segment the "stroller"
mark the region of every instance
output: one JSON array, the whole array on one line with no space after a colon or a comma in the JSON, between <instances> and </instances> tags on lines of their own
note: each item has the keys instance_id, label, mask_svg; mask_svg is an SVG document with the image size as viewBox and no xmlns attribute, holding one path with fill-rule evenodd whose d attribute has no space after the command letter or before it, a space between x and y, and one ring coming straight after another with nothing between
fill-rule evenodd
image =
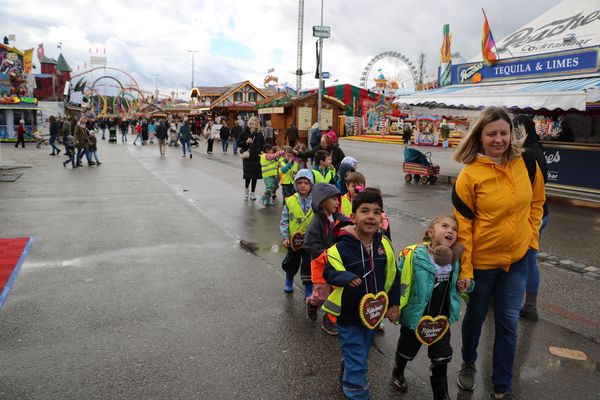
<instances>
[{"instance_id":1,"label":"stroller","mask_svg":"<svg viewBox=\"0 0 600 400\"><path fill-rule=\"evenodd\" d=\"M116 129L109 129L109 138L108 142L111 143L117 143L117 133Z\"/></svg>"},{"instance_id":2,"label":"stroller","mask_svg":"<svg viewBox=\"0 0 600 400\"><path fill-rule=\"evenodd\" d=\"M199 147L200 145L200 138L196 135L192 133L190 135L190 145L192 146Z\"/></svg>"},{"instance_id":3,"label":"stroller","mask_svg":"<svg viewBox=\"0 0 600 400\"><path fill-rule=\"evenodd\" d=\"M413 179L416 183L420 183L424 185L428 183L434 184L437 180L437 176L440 171L440 166L432 163L431 158L431 152L423 153L418 150L410 148L405 148L404 153L403 171L405 174L405 182L410 183Z\"/></svg>"}]
</instances>

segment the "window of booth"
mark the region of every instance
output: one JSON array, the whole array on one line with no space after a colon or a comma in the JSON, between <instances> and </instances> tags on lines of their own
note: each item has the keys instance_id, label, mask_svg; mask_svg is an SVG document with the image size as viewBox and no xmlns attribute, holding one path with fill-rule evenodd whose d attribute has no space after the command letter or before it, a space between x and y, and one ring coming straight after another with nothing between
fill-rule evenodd
<instances>
[{"instance_id":1,"label":"window of booth","mask_svg":"<svg viewBox=\"0 0 600 400\"><path fill-rule=\"evenodd\" d=\"M257 93L255 92L249 92L248 95L248 101L251 102L256 102L257 98Z\"/></svg>"},{"instance_id":2,"label":"window of booth","mask_svg":"<svg viewBox=\"0 0 600 400\"><path fill-rule=\"evenodd\" d=\"M234 93L234 101L237 102L242 102L243 100L243 93L241 92L238 92Z\"/></svg>"},{"instance_id":3,"label":"window of booth","mask_svg":"<svg viewBox=\"0 0 600 400\"><path fill-rule=\"evenodd\" d=\"M542 117L536 121L538 127L538 131L543 135L543 140L552 141L582 143L600 143L600 115L595 115L571 113L555 117Z\"/></svg>"}]
</instances>

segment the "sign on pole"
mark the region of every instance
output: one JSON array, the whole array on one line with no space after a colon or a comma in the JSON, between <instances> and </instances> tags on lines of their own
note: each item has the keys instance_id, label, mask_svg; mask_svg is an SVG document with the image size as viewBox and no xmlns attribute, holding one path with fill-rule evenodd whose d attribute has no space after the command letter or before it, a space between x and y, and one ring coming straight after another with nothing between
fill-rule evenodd
<instances>
[{"instance_id":1,"label":"sign on pole","mask_svg":"<svg viewBox=\"0 0 600 400\"><path fill-rule=\"evenodd\" d=\"M330 77L330 72L323 72L321 73L322 79L329 79Z\"/></svg>"},{"instance_id":2,"label":"sign on pole","mask_svg":"<svg viewBox=\"0 0 600 400\"><path fill-rule=\"evenodd\" d=\"M313 37L322 38L329 38L330 36L330 27L328 26L313 26Z\"/></svg>"}]
</instances>

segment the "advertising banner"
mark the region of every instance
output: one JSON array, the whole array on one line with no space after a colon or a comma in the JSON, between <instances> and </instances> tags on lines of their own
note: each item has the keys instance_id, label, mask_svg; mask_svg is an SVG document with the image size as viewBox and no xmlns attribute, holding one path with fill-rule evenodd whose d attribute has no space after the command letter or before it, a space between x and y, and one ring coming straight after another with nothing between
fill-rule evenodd
<instances>
[{"instance_id":1,"label":"advertising banner","mask_svg":"<svg viewBox=\"0 0 600 400\"><path fill-rule=\"evenodd\" d=\"M500 60L489 66L482 62L462 64L453 67L452 84L470 84L474 83L524 79L591 73L600 72L599 48L590 48L551 53L543 55L519 58L513 58Z\"/></svg>"},{"instance_id":2,"label":"advertising banner","mask_svg":"<svg viewBox=\"0 0 600 400\"><path fill-rule=\"evenodd\" d=\"M548 167L548 184L553 184L591 189L600 193L600 174L597 173L597 168L600 163L600 147L585 147L543 143L544 153Z\"/></svg>"}]
</instances>

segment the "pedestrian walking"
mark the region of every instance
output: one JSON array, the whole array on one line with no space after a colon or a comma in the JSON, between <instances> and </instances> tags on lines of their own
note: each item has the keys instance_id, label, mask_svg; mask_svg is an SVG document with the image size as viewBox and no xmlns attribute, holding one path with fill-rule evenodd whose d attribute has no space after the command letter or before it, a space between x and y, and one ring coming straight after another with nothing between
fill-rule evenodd
<instances>
[{"instance_id":1,"label":"pedestrian walking","mask_svg":"<svg viewBox=\"0 0 600 400\"><path fill-rule=\"evenodd\" d=\"M238 152L238 141L241 134L243 130L242 125L241 127L237 120L234 124L233 128L231 130L233 153L235 156Z\"/></svg>"},{"instance_id":2,"label":"pedestrian walking","mask_svg":"<svg viewBox=\"0 0 600 400\"><path fill-rule=\"evenodd\" d=\"M120 118L119 128L121 133L121 137L122 143L123 145L126 141L127 142L128 122L127 120L121 119Z\"/></svg>"},{"instance_id":3,"label":"pedestrian walking","mask_svg":"<svg viewBox=\"0 0 600 400\"><path fill-rule=\"evenodd\" d=\"M176 121L174 119L169 125L168 131L169 139L168 146L170 147L174 146L178 146L177 141L178 143L177 136L178 130Z\"/></svg>"},{"instance_id":4,"label":"pedestrian walking","mask_svg":"<svg viewBox=\"0 0 600 400\"><path fill-rule=\"evenodd\" d=\"M160 154L161 156L165 156L166 142L168 135L168 129L166 123L166 121L162 120L161 120L157 129L156 138L157 136L159 146ZM191 155L191 150L190 153Z\"/></svg>"},{"instance_id":5,"label":"pedestrian walking","mask_svg":"<svg viewBox=\"0 0 600 400\"><path fill-rule=\"evenodd\" d=\"M136 139L135 137L133 144L136 145L136 143L138 140L138 138L143 145L142 126L142 125L140 121L139 120L135 126Z\"/></svg>"},{"instance_id":6,"label":"pedestrian walking","mask_svg":"<svg viewBox=\"0 0 600 400\"><path fill-rule=\"evenodd\" d=\"M148 141L148 129L149 125L147 120L145 119L144 119L141 124L141 125L142 145L146 145Z\"/></svg>"},{"instance_id":7,"label":"pedestrian walking","mask_svg":"<svg viewBox=\"0 0 600 400\"><path fill-rule=\"evenodd\" d=\"M97 139L95 135L95 131L90 131L88 137L89 141L89 145L90 159L95 159L95 163L98 167L102 164L99 159L97 153Z\"/></svg>"},{"instance_id":8,"label":"pedestrian walking","mask_svg":"<svg viewBox=\"0 0 600 400\"><path fill-rule=\"evenodd\" d=\"M228 146L230 138L230 130L228 126L227 121L224 120L222 126L220 130L220 138L222 146L223 153L227 153L228 149Z\"/></svg>"},{"instance_id":9,"label":"pedestrian walking","mask_svg":"<svg viewBox=\"0 0 600 400\"><path fill-rule=\"evenodd\" d=\"M319 146L320 145L321 137L321 132L318 121L317 123L316 121L312 126L309 132L310 136L309 137L309 144L311 149L312 149Z\"/></svg>"},{"instance_id":10,"label":"pedestrian walking","mask_svg":"<svg viewBox=\"0 0 600 400\"><path fill-rule=\"evenodd\" d=\"M277 148L265 143L263 147L263 152L260 156L261 172L265 187L264 195L259 199L259 203L265 206L275 206L273 196L277 189L279 159L283 156L284 152L283 150L277 152Z\"/></svg>"},{"instance_id":11,"label":"pedestrian walking","mask_svg":"<svg viewBox=\"0 0 600 400\"><path fill-rule=\"evenodd\" d=\"M68 136L72 136L71 122L65 117L63 121L62 128L62 136L63 144L65 148L65 154L66 156L70 156L69 152L73 152L74 147L71 144L70 148L66 143Z\"/></svg>"},{"instance_id":12,"label":"pedestrian walking","mask_svg":"<svg viewBox=\"0 0 600 400\"><path fill-rule=\"evenodd\" d=\"M295 146L299 139L299 133L297 128L294 122L292 122L290 126L287 129L284 137L284 141L288 141L287 142L291 147L295 147Z\"/></svg>"},{"instance_id":13,"label":"pedestrian walking","mask_svg":"<svg viewBox=\"0 0 600 400\"><path fill-rule=\"evenodd\" d=\"M265 143L271 145L272 147L275 143L274 138L274 132L271 121L269 119L267 122L266 120L266 125L263 130L264 137L265 139Z\"/></svg>"},{"instance_id":14,"label":"pedestrian walking","mask_svg":"<svg viewBox=\"0 0 600 400\"><path fill-rule=\"evenodd\" d=\"M357 195L353 204L353 219L354 225L347 227L347 234L340 235L336 243L327 250L327 260L323 276L327 283L335 287L322 308L337 317L337 325L338 337L343 358L340 381L344 395L347 399L371 399L370 388L368 380L368 356L377 332L377 328L365 320L362 303L371 296L383 296L382 291L389 300L387 311L381 310L381 321L385 316L392 322L396 322L399 316L400 289L399 278L396 268L396 257L389 239L380 233L378 228L381 223L381 213L384 206L380 190L367 188Z\"/></svg>"},{"instance_id":15,"label":"pedestrian walking","mask_svg":"<svg viewBox=\"0 0 600 400\"><path fill-rule=\"evenodd\" d=\"M15 144L15 148L18 148L19 143L21 144L22 148L25 148L25 137L26 131L24 126L25 122L22 118L18 123L16 135L17 140Z\"/></svg>"},{"instance_id":16,"label":"pedestrian walking","mask_svg":"<svg viewBox=\"0 0 600 400\"><path fill-rule=\"evenodd\" d=\"M98 123L98 126L102 133L102 135L101 139L104 140L105 140L105 134L107 126L106 121L104 118L101 118Z\"/></svg>"},{"instance_id":17,"label":"pedestrian walking","mask_svg":"<svg viewBox=\"0 0 600 400\"><path fill-rule=\"evenodd\" d=\"M157 127L154 121L152 119L148 124L148 128L149 143L152 144L154 143L154 139L156 138L156 133Z\"/></svg>"},{"instance_id":18,"label":"pedestrian walking","mask_svg":"<svg viewBox=\"0 0 600 400\"><path fill-rule=\"evenodd\" d=\"M213 129L213 123L214 122L210 121L206 124L205 128L204 135L207 139L207 154L212 154L213 150L214 140L216 136L216 134Z\"/></svg>"},{"instance_id":19,"label":"pedestrian walking","mask_svg":"<svg viewBox=\"0 0 600 400\"><path fill-rule=\"evenodd\" d=\"M91 159L89 148L89 133L86 127L86 123L87 121L85 116L81 116L75 128L74 137L74 143L76 150L77 148L76 163L77 167L81 167L82 165L81 161L82 155L85 155L89 166L96 165Z\"/></svg>"},{"instance_id":20,"label":"pedestrian walking","mask_svg":"<svg viewBox=\"0 0 600 400\"><path fill-rule=\"evenodd\" d=\"M190 143L191 135L189 121L185 121L182 126L181 128L180 135L180 141L182 146L183 158L187 157L186 156L186 149L189 154L189 157L191 160L192 156L192 151Z\"/></svg>"},{"instance_id":21,"label":"pedestrian walking","mask_svg":"<svg viewBox=\"0 0 600 400\"><path fill-rule=\"evenodd\" d=\"M49 118L49 132L50 134L49 143L52 148L52 153L50 153L50 157L51 156L59 155L61 151L55 144L58 137L59 131L59 125L56 119L52 114Z\"/></svg>"},{"instance_id":22,"label":"pedestrian walking","mask_svg":"<svg viewBox=\"0 0 600 400\"><path fill-rule=\"evenodd\" d=\"M454 216L442 215L433 220L426 231L422 242L405 248L399 259L399 270L401 274L400 287L408 288L401 294L400 305L400 336L397 343L393 373L392 388L405 394L409 388L404 373L407 363L415 358L424 339L416 331L424 316L443 321L449 325L458 321L460 314L460 297L457 286L460 270L460 261L462 245L455 245L457 237L457 221ZM449 400L447 377L447 367L452 357L453 351L450 341L451 335L449 330L440 333L440 338L428 346L428 356L431 362L430 370L431 374L430 381L434 400Z\"/></svg>"},{"instance_id":23,"label":"pedestrian walking","mask_svg":"<svg viewBox=\"0 0 600 400\"><path fill-rule=\"evenodd\" d=\"M243 192L243 196L244 200L256 200L255 190L258 179L262 178L260 159L260 154L264 145L264 137L260 129L260 124L257 117L252 116L249 120L247 125L241 134L238 143L242 155L243 173L243 177L245 184L245 188ZM244 155L247 151L248 155Z\"/></svg>"},{"instance_id":24,"label":"pedestrian walking","mask_svg":"<svg viewBox=\"0 0 600 400\"><path fill-rule=\"evenodd\" d=\"M530 117L523 115L519 115L512 120L514 125L524 136L523 148L525 149L525 153L536 160L538 166L541 170L545 185L547 178L547 172L548 168L539 137L537 133L534 121ZM527 281L525 296L525 300L520 312L520 316L531 321L538 321L537 302L537 296L540 284L540 273L537 261L537 251L531 249L529 255ZM539 231L540 238L543 230L547 224L549 219L548 203L544 201L543 208L542 222Z\"/></svg>"},{"instance_id":25,"label":"pedestrian walking","mask_svg":"<svg viewBox=\"0 0 600 400\"><path fill-rule=\"evenodd\" d=\"M66 167L67 164L71 163L72 168L76 168L75 160L74 139L73 135L69 132L63 143L64 143L66 150L66 154L69 158L63 162L63 167L67 168Z\"/></svg>"},{"instance_id":26,"label":"pedestrian walking","mask_svg":"<svg viewBox=\"0 0 600 400\"><path fill-rule=\"evenodd\" d=\"M475 385L477 351L483 324L489 311L492 295L495 324L492 369L493 399L512 399L512 378L517 346L519 314L526 289L530 252L539 249L539 232L545 199L543 175L534 159L528 160L527 153L522 156L516 142L511 119L504 109L497 107L487 107L462 141L453 159L465 164L457 179L453 196L454 213L458 221L458 239L465 247L458 287L469 287L470 281L474 279L476 284L469 300L462 325L462 365L458 379L459 388L472 391Z\"/></svg>"},{"instance_id":27,"label":"pedestrian walking","mask_svg":"<svg viewBox=\"0 0 600 400\"><path fill-rule=\"evenodd\" d=\"M413 133L409 123L404 123L402 138L403 138L403 143L405 147L405 148L409 146L411 142L412 134Z\"/></svg>"},{"instance_id":28,"label":"pedestrian walking","mask_svg":"<svg viewBox=\"0 0 600 400\"><path fill-rule=\"evenodd\" d=\"M310 264L311 259L309 250L304 248L304 236L313 217L312 200L311 192L313 184L313 179L312 172L307 169L301 169L297 173L294 179L295 193L285 199L279 225L282 244L287 250L287 254L282 262L282 268L286 274L284 288L284 293L293 293L294 289L293 283L295 275L300 271L302 283L305 287L305 297L312 292L312 286Z\"/></svg>"}]
</instances>

